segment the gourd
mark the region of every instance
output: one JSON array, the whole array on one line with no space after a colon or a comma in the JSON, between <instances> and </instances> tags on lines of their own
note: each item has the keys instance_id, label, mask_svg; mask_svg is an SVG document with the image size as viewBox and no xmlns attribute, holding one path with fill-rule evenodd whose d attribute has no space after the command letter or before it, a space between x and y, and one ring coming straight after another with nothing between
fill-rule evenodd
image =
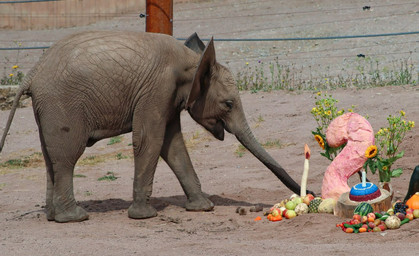
<instances>
[{"instance_id":1,"label":"gourd","mask_svg":"<svg viewBox=\"0 0 419 256\"><path fill-rule=\"evenodd\" d=\"M401 224L401 220L396 216L392 215L394 216L389 216L385 221L385 223L387 227L387 228L391 229L395 229L399 228Z\"/></svg>"},{"instance_id":2,"label":"gourd","mask_svg":"<svg viewBox=\"0 0 419 256\"><path fill-rule=\"evenodd\" d=\"M359 204L358 205L354 211L354 215L357 214L362 215L360 216L365 216L369 213L371 213L373 212L373 208L369 203L363 202Z\"/></svg>"},{"instance_id":3,"label":"gourd","mask_svg":"<svg viewBox=\"0 0 419 256\"><path fill-rule=\"evenodd\" d=\"M407 200L406 204L409 208L414 209L419 209L419 192L417 192L408 200Z\"/></svg>"}]
</instances>

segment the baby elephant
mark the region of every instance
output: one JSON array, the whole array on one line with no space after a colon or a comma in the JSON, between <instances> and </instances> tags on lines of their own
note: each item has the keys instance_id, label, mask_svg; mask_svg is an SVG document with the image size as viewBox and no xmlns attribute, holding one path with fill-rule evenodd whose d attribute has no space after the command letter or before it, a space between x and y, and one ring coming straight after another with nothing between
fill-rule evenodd
<instances>
[{"instance_id":1,"label":"baby elephant","mask_svg":"<svg viewBox=\"0 0 419 256\"><path fill-rule=\"evenodd\" d=\"M193 119L200 124L218 139L223 140L225 130L231 133L290 189L296 193L300 193L300 187L260 145L254 137L247 123L233 76L227 68L216 62L213 39L205 46L195 33L183 44L171 36L154 33L102 31L77 33L54 44L25 78L15 99L0 145L0 152L20 98L24 93L31 96L47 171L47 184L46 205L47 219L59 222L82 221L88 219L88 213L76 204L73 192L73 173L75 164L86 148L105 138L131 132L134 153L135 171L133 190L133 201L128 211L129 217L138 219L156 216L157 212L150 203L154 175L159 156L165 160L177 177L187 197L186 210L205 211L213 210L214 204L204 196L184 143L181 131L180 114L182 110L187 110Z\"/></svg>"}]
</instances>

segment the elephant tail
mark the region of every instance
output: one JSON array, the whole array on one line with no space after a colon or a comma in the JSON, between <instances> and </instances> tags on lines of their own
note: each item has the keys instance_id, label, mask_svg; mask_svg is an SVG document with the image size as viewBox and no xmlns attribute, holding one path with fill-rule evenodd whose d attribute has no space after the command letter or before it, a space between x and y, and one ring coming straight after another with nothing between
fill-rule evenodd
<instances>
[{"instance_id":1,"label":"elephant tail","mask_svg":"<svg viewBox=\"0 0 419 256\"><path fill-rule=\"evenodd\" d=\"M0 145L0 152L2 151L5 141L7 135L9 131L13 118L17 108L19 105L20 98L24 95L30 95L29 88L30 90L30 83L31 79L25 79L21 86L19 88L18 92L17 92L12 105L7 122L1 138Z\"/></svg>"}]
</instances>

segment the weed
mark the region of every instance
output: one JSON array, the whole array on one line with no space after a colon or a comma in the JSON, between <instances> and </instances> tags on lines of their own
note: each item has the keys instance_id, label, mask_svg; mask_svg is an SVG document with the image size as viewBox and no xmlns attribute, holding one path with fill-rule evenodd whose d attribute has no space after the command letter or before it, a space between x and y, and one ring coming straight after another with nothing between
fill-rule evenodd
<instances>
[{"instance_id":1,"label":"weed","mask_svg":"<svg viewBox=\"0 0 419 256\"><path fill-rule=\"evenodd\" d=\"M23 158L15 159L11 159L6 161L2 163L0 163L0 167L4 168L13 169L18 169L23 168L32 167L40 165L43 161L42 153L38 152L36 152L32 154L31 155L22 157Z\"/></svg>"},{"instance_id":2,"label":"weed","mask_svg":"<svg viewBox=\"0 0 419 256\"><path fill-rule=\"evenodd\" d=\"M11 71L7 70L5 66L4 69L3 75L0 79L0 85L15 85L19 84L23 81L24 75L19 69L20 67L16 64L15 64L11 67ZM18 63L19 61L20 50L17 51L16 60L12 63ZM17 42L13 42L20 48L21 47L21 43ZM11 62L8 58L4 58L6 59L6 63Z\"/></svg>"},{"instance_id":3,"label":"weed","mask_svg":"<svg viewBox=\"0 0 419 256\"><path fill-rule=\"evenodd\" d=\"M105 157L103 156L96 156L92 155L94 156L88 156L79 161L79 164L82 165L94 165L105 161Z\"/></svg>"},{"instance_id":4,"label":"weed","mask_svg":"<svg viewBox=\"0 0 419 256\"><path fill-rule=\"evenodd\" d=\"M260 91L283 90L287 90L291 91L298 90L320 90L351 87L358 88L377 87L391 85L398 85L415 84L414 75L415 71L413 63L410 57L406 59L392 62L390 66L380 66L380 60L367 57L365 58L356 58L351 62L354 67L342 68L338 75L333 76L329 74L331 68L327 66L327 73L313 76L311 68L305 69L296 67L294 64L284 65L280 64L277 58L267 64L259 60L253 67L247 62L243 69L237 73L236 80L236 84L239 90L249 90L253 93Z\"/></svg>"},{"instance_id":5,"label":"weed","mask_svg":"<svg viewBox=\"0 0 419 256\"><path fill-rule=\"evenodd\" d=\"M86 196L90 196L94 194L90 191L85 191L84 194Z\"/></svg>"},{"instance_id":6,"label":"weed","mask_svg":"<svg viewBox=\"0 0 419 256\"><path fill-rule=\"evenodd\" d=\"M123 153L118 153L116 156L117 160L120 160L129 158L130 157L122 154Z\"/></svg>"},{"instance_id":7,"label":"weed","mask_svg":"<svg viewBox=\"0 0 419 256\"><path fill-rule=\"evenodd\" d=\"M243 157L244 153L248 150L241 144L240 143L235 151L235 154L239 157Z\"/></svg>"},{"instance_id":8,"label":"weed","mask_svg":"<svg viewBox=\"0 0 419 256\"><path fill-rule=\"evenodd\" d=\"M85 178L88 177L82 174L74 174L73 177L76 178Z\"/></svg>"},{"instance_id":9,"label":"weed","mask_svg":"<svg viewBox=\"0 0 419 256\"><path fill-rule=\"evenodd\" d=\"M271 141L269 140L264 143L260 145L266 149L273 148L282 148L284 146L280 141L279 139Z\"/></svg>"},{"instance_id":10,"label":"weed","mask_svg":"<svg viewBox=\"0 0 419 256\"><path fill-rule=\"evenodd\" d=\"M0 183L0 191L8 184L5 183Z\"/></svg>"},{"instance_id":11,"label":"weed","mask_svg":"<svg viewBox=\"0 0 419 256\"><path fill-rule=\"evenodd\" d=\"M107 145L112 145L118 143L120 143L122 140L122 136L117 136L110 138L109 143L108 141Z\"/></svg>"},{"instance_id":12,"label":"weed","mask_svg":"<svg viewBox=\"0 0 419 256\"><path fill-rule=\"evenodd\" d=\"M113 172L107 172L107 174L105 176L98 178L98 181L113 181L117 179L118 177L115 176Z\"/></svg>"}]
</instances>

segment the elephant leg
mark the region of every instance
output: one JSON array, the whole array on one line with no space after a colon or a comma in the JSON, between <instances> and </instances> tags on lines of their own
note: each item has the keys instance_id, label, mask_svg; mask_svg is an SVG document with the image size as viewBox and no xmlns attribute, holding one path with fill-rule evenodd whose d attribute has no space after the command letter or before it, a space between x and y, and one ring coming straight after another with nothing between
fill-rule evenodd
<instances>
[{"instance_id":1,"label":"elephant leg","mask_svg":"<svg viewBox=\"0 0 419 256\"><path fill-rule=\"evenodd\" d=\"M149 122L145 125L139 124L138 125L134 119L133 130L133 136L134 158L135 171L133 189L133 202L128 210L129 217L135 219L143 219L157 216L157 211L150 203L150 199L152 192L153 180L162 144L163 144L164 130L165 125L158 124L158 122Z\"/></svg>"},{"instance_id":2,"label":"elephant leg","mask_svg":"<svg viewBox=\"0 0 419 256\"><path fill-rule=\"evenodd\" d=\"M187 210L194 211L208 211L214 209L214 204L203 195L200 182L191 162L190 158L185 145L181 131L180 120L180 115L174 121L167 126L165 136L164 142L161 153L162 158L166 161L177 177L187 197L187 201L185 207Z\"/></svg>"},{"instance_id":3,"label":"elephant leg","mask_svg":"<svg viewBox=\"0 0 419 256\"><path fill-rule=\"evenodd\" d=\"M85 143L75 130L77 129L70 126L61 130L62 125L58 125L60 122L53 123L40 120L39 130L42 148L47 168L47 196L46 200L47 212L47 219L59 222L67 222L82 221L88 219L88 215L86 211L77 205L74 197L73 188L73 173L75 164L83 152L85 147Z\"/></svg>"}]
</instances>

